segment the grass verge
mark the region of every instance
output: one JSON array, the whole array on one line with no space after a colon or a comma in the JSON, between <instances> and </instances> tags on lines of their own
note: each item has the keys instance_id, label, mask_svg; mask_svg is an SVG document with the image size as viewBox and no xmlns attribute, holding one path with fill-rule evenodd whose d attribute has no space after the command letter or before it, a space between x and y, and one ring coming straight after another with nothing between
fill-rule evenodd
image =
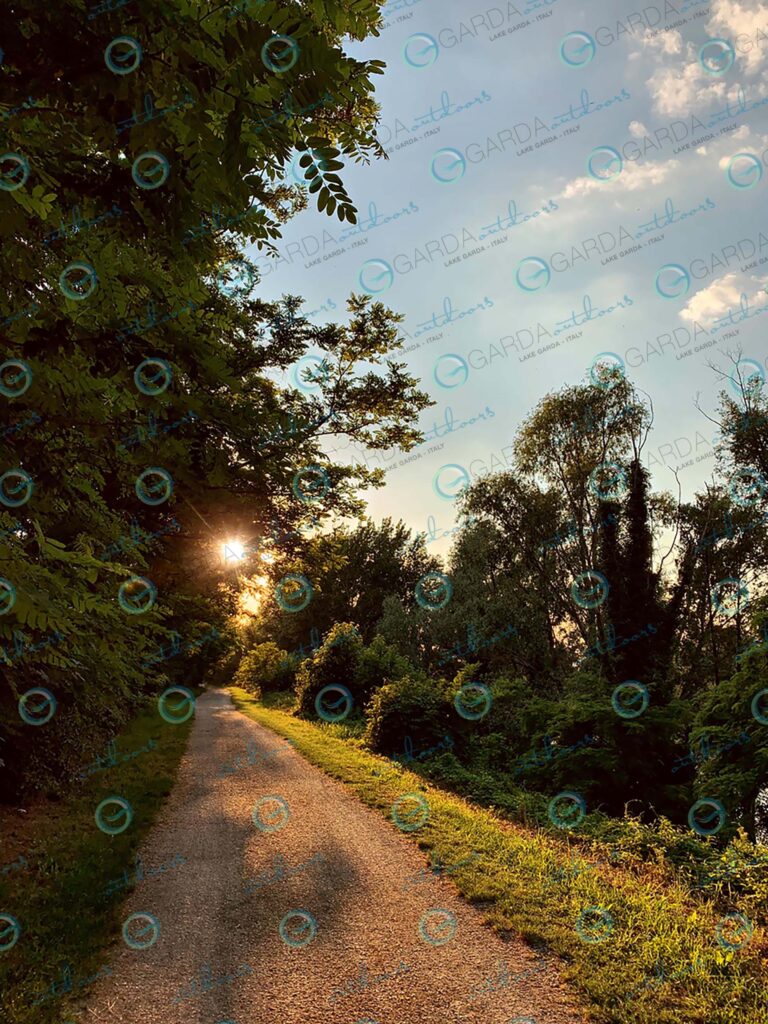
<instances>
[{"instance_id":1,"label":"grass verge","mask_svg":"<svg viewBox=\"0 0 768 1024\"><path fill-rule=\"evenodd\" d=\"M424 794L430 808L427 822L410 833L421 848L430 850L433 864L454 865L476 852L478 858L450 873L458 889L471 902L482 903L488 922L502 934L516 931L534 945L544 945L564 960L564 976L576 988L594 1021L615 1024L765 1024L768 983L768 945L763 927L755 924L748 939L746 930L722 924L723 914L711 902L694 900L686 887L670 880L665 869L647 863L628 866L587 858L566 833L560 838L538 829L520 827L427 783L422 777L362 748L360 742L339 734L342 727L310 723L274 707L266 707L242 689L229 688L238 710L290 740L306 759L349 786L363 802L391 817L393 802L407 793Z\"/></svg>"},{"instance_id":2,"label":"grass verge","mask_svg":"<svg viewBox=\"0 0 768 1024\"><path fill-rule=\"evenodd\" d=\"M154 739L156 746L112 767L104 768L75 784L60 800L35 803L23 819L15 812L4 813L2 852L0 859L0 912L12 915L23 929L16 945L0 955L0 1020L21 1024L57 1024L68 1021L82 998L88 995L87 984L108 961L108 945L118 936L121 923L119 911L129 888L104 893L108 883L132 866L134 855L173 786L194 718L175 726L162 719L154 704L131 722L115 740L118 755L139 751ZM134 819L123 833L111 837L98 829L93 816L100 801L117 794L130 803ZM54 985L59 995L35 1006L34 1002ZM66 971L71 979L72 995L64 994Z\"/></svg>"}]
</instances>

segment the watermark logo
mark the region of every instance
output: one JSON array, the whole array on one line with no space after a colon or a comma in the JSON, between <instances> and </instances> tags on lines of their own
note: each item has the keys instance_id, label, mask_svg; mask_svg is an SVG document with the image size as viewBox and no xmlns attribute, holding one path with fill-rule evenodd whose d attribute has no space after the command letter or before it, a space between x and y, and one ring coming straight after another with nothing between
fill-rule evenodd
<instances>
[{"instance_id":1,"label":"watermark logo","mask_svg":"<svg viewBox=\"0 0 768 1024\"><path fill-rule=\"evenodd\" d=\"M389 289L394 282L394 271L392 267L387 261L379 259L369 259L363 264L358 276L358 283L363 290L371 295L380 294Z\"/></svg>"},{"instance_id":2,"label":"watermark logo","mask_svg":"<svg viewBox=\"0 0 768 1024\"><path fill-rule=\"evenodd\" d=\"M135 615L144 614L154 606L157 596L157 589L151 581L145 577L133 576L123 583L118 590L118 602L123 610L128 614Z\"/></svg>"},{"instance_id":3,"label":"watermark logo","mask_svg":"<svg viewBox=\"0 0 768 1024\"><path fill-rule=\"evenodd\" d=\"M463 466L456 464L446 464L439 468L433 479L433 490L442 500L453 501L461 494L470 483L470 475Z\"/></svg>"},{"instance_id":4,"label":"watermark logo","mask_svg":"<svg viewBox=\"0 0 768 1024\"><path fill-rule=\"evenodd\" d=\"M751 711L752 715L759 724L768 726L768 688L759 691L755 694L751 702Z\"/></svg>"},{"instance_id":5,"label":"watermark logo","mask_svg":"<svg viewBox=\"0 0 768 1024\"><path fill-rule=\"evenodd\" d=\"M227 297L242 297L250 293L254 286L255 280L255 273L253 268L244 258L237 258L226 263L216 272L216 284L220 292Z\"/></svg>"},{"instance_id":6,"label":"watermark logo","mask_svg":"<svg viewBox=\"0 0 768 1024\"><path fill-rule=\"evenodd\" d=\"M418 930L423 941L434 946L440 946L444 945L453 939L457 932L458 922L456 917L451 911L441 908L434 908L426 911L422 916L419 922Z\"/></svg>"},{"instance_id":7,"label":"watermark logo","mask_svg":"<svg viewBox=\"0 0 768 1024\"><path fill-rule=\"evenodd\" d=\"M594 570L590 570L577 576L571 586L571 596L577 605L585 609L593 609L598 607L606 600L610 587L608 581L604 575Z\"/></svg>"},{"instance_id":8,"label":"watermark logo","mask_svg":"<svg viewBox=\"0 0 768 1024\"><path fill-rule=\"evenodd\" d=\"M646 710L650 702L649 692L646 686L636 680L628 680L616 686L611 697L611 703L617 715L624 719L631 720L640 717Z\"/></svg>"},{"instance_id":9,"label":"watermark logo","mask_svg":"<svg viewBox=\"0 0 768 1024\"><path fill-rule=\"evenodd\" d=\"M591 473L588 479L588 488L600 501L617 501L625 495L629 488L626 470L617 463L603 463L595 468Z\"/></svg>"},{"instance_id":10,"label":"watermark logo","mask_svg":"<svg viewBox=\"0 0 768 1024\"><path fill-rule=\"evenodd\" d=\"M26 393L33 381L33 372L28 364L20 360L8 360L0 365L0 393L9 398L19 397Z\"/></svg>"},{"instance_id":11,"label":"watermark logo","mask_svg":"<svg viewBox=\"0 0 768 1024\"><path fill-rule=\"evenodd\" d=\"M714 76L724 75L732 66L735 60L735 49L729 41L721 38L715 38L706 41L700 48L698 54L698 62L706 74Z\"/></svg>"},{"instance_id":12,"label":"watermark logo","mask_svg":"<svg viewBox=\"0 0 768 1024\"><path fill-rule=\"evenodd\" d=\"M137 69L143 59L143 50L138 40L130 36L118 36L111 41L105 49L104 54L105 63L109 70L118 75L128 75Z\"/></svg>"},{"instance_id":13,"label":"watermark logo","mask_svg":"<svg viewBox=\"0 0 768 1024\"><path fill-rule=\"evenodd\" d=\"M391 813L393 822L403 831L410 832L415 831L424 826L428 820L430 811L428 801L422 794L412 792L400 796L392 805Z\"/></svg>"},{"instance_id":14,"label":"watermark logo","mask_svg":"<svg viewBox=\"0 0 768 1024\"><path fill-rule=\"evenodd\" d=\"M702 798L694 803L688 812L688 823L691 829L701 836L711 836L720 831L725 823L727 816L724 805L720 801L710 798Z\"/></svg>"},{"instance_id":15,"label":"watermark logo","mask_svg":"<svg viewBox=\"0 0 768 1024\"><path fill-rule=\"evenodd\" d=\"M655 278L655 290L663 299L675 299L680 298L686 294L690 288L691 280L689 273L682 265L672 263L662 266L658 271Z\"/></svg>"},{"instance_id":16,"label":"watermark logo","mask_svg":"<svg viewBox=\"0 0 768 1024\"><path fill-rule=\"evenodd\" d=\"M466 161L464 156L459 150L451 148L445 148L437 151L432 158L430 165L431 176L441 184L454 183L462 178L466 170Z\"/></svg>"},{"instance_id":17,"label":"watermark logo","mask_svg":"<svg viewBox=\"0 0 768 1024\"><path fill-rule=\"evenodd\" d=\"M292 37L285 35L275 35L262 46L261 53L261 60L267 68L277 74L283 74L292 69L298 60L300 49L298 44Z\"/></svg>"},{"instance_id":18,"label":"watermark logo","mask_svg":"<svg viewBox=\"0 0 768 1024\"><path fill-rule=\"evenodd\" d=\"M342 685L331 684L320 690L315 699L314 706L319 717L328 723L335 723L343 721L351 713L354 703L354 699L349 689Z\"/></svg>"},{"instance_id":19,"label":"watermark logo","mask_svg":"<svg viewBox=\"0 0 768 1024\"><path fill-rule=\"evenodd\" d=\"M756 467L738 467L729 478L728 485L729 494L734 503L742 507L754 506L763 498L768 490L768 482L763 474Z\"/></svg>"},{"instance_id":20,"label":"watermark logo","mask_svg":"<svg viewBox=\"0 0 768 1024\"><path fill-rule=\"evenodd\" d=\"M287 612L299 612L306 608L312 599L313 595L313 586L305 576L298 574L287 574L278 583L275 592L275 597L280 607Z\"/></svg>"},{"instance_id":21,"label":"watermark logo","mask_svg":"<svg viewBox=\"0 0 768 1024\"><path fill-rule=\"evenodd\" d=\"M134 372L134 382L138 390L145 395L152 397L162 394L170 386L173 375L170 364L162 359L154 357L143 360L136 368Z\"/></svg>"},{"instance_id":22,"label":"watermark logo","mask_svg":"<svg viewBox=\"0 0 768 1024\"><path fill-rule=\"evenodd\" d=\"M562 791L551 800L548 806L548 815L553 825L558 828L570 830L579 826L586 816L586 802L580 794L570 791Z\"/></svg>"},{"instance_id":23,"label":"watermark logo","mask_svg":"<svg viewBox=\"0 0 768 1024\"><path fill-rule=\"evenodd\" d=\"M15 605L17 596L15 586L7 579L0 577L0 616L9 613Z\"/></svg>"},{"instance_id":24,"label":"watermark logo","mask_svg":"<svg viewBox=\"0 0 768 1024\"><path fill-rule=\"evenodd\" d=\"M454 706L458 714L463 718L469 721L479 721L490 712L493 702L492 693L487 685L476 682L471 682L462 686L454 698Z\"/></svg>"},{"instance_id":25,"label":"watermark logo","mask_svg":"<svg viewBox=\"0 0 768 1024\"><path fill-rule=\"evenodd\" d=\"M14 191L22 187L29 178L30 170L29 164L25 157L15 151L0 155L0 189L7 191Z\"/></svg>"},{"instance_id":26,"label":"watermark logo","mask_svg":"<svg viewBox=\"0 0 768 1024\"><path fill-rule=\"evenodd\" d=\"M97 827L107 835L118 835L125 831L130 825L133 819L133 811L128 801L118 796L111 796L106 798L97 806L94 816Z\"/></svg>"},{"instance_id":27,"label":"watermark logo","mask_svg":"<svg viewBox=\"0 0 768 1024\"><path fill-rule=\"evenodd\" d=\"M277 795L269 795L258 800L252 811L252 820L257 829L263 832L270 833L279 831L286 826L290 818L290 810L288 802L282 797Z\"/></svg>"},{"instance_id":28,"label":"watermark logo","mask_svg":"<svg viewBox=\"0 0 768 1024\"><path fill-rule=\"evenodd\" d=\"M98 284L98 278L94 267L87 262L78 260L67 265L62 271L58 280L60 290L68 298L74 301L84 301L92 295Z\"/></svg>"},{"instance_id":29,"label":"watermark logo","mask_svg":"<svg viewBox=\"0 0 768 1024\"><path fill-rule=\"evenodd\" d=\"M463 357L455 354L447 354L440 357L435 364L433 375L435 381L439 387L447 389L459 387L466 383L469 377L469 365Z\"/></svg>"},{"instance_id":30,"label":"watermark logo","mask_svg":"<svg viewBox=\"0 0 768 1024\"><path fill-rule=\"evenodd\" d=\"M729 378L729 383L732 390L739 398L744 391L750 398L756 398L766 379L765 371L760 363L749 358L738 360L737 364Z\"/></svg>"},{"instance_id":31,"label":"watermark logo","mask_svg":"<svg viewBox=\"0 0 768 1024\"><path fill-rule=\"evenodd\" d=\"M181 724L189 720L195 712L196 698L190 689L178 685L167 688L158 698L158 712L165 721L172 725Z\"/></svg>"},{"instance_id":32,"label":"watermark logo","mask_svg":"<svg viewBox=\"0 0 768 1024\"><path fill-rule=\"evenodd\" d=\"M147 151L136 158L132 165L132 177L137 186L146 190L153 190L162 186L168 178L170 173L170 164L166 157L158 151Z\"/></svg>"},{"instance_id":33,"label":"watermark logo","mask_svg":"<svg viewBox=\"0 0 768 1024\"><path fill-rule=\"evenodd\" d=\"M288 912L281 920L278 928L281 939L288 945L294 948L302 948L308 946L316 936L318 928L316 919L311 913L305 910L297 909Z\"/></svg>"},{"instance_id":34,"label":"watermark logo","mask_svg":"<svg viewBox=\"0 0 768 1024\"><path fill-rule=\"evenodd\" d=\"M0 478L0 502L7 507L20 507L28 502L34 490L34 483L31 476L24 470L17 468L5 472Z\"/></svg>"},{"instance_id":35,"label":"watermark logo","mask_svg":"<svg viewBox=\"0 0 768 1024\"><path fill-rule=\"evenodd\" d=\"M17 919L9 914L2 913L0 916L0 953L7 952L15 946L19 939L22 931L21 926Z\"/></svg>"},{"instance_id":36,"label":"watermark logo","mask_svg":"<svg viewBox=\"0 0 768 1024\"><path fill-rule=\"evenodd\" d=\"M610 390L625 378L625 360L619 355L612 352L601 352L593 360L589 369L589 376L592 383L603 390Z\"/></svg>"},{"instance_id":37,"label":"watermark logo","mask_svg":"<svg viewBox=\"0 0 768 1024\"><path fill-rule=\"evenodd\" d=\"M623 160L620 154L614 147L602 146L594 149L590 154L586 163L586 168L589 176L595 180L603 182L613 180L621 174L623 167Z\"/></svg>"},{"instance_id":38,"label":"watermark logo","mask_svg":"<svg viewBox=\"0 0 768 1024\"><path fill-rule=\"evenodd\" d=\"M427 33L417 33L412 35L406 40L402 52L404 63L416 69L424 69L434 64L438 58L440 49L437 40Z\"/></svg>"},{"instance_id":39,"label":"watermark logo","mask_svg":"<svg viewBox=\"0 0 768 1024\"><path fill-rule=\"evenodd\" d=\"M527 292L532 293L544 289L551 281L551 270L546 261L538 257L527 257L519 261L515 276L518 287Z\"/></svg>"},{"instance_id":40,"label":"watermark logo","mask_svg":"<svg viewBox=\"0 0 768 1024\"><path fill-rule=\"evenodd\" d=\"M731 186L740 190L753 188L761 181L764 172L762 162L756 155L746 152L739 152L730 158L726 167L726 178Z\"/></svg>"},{"instance_id":41,"label":"watermark logo","mask_svg":"<svg viewBox=\"0 0 768 1024\"><path fill-rule=\"evenodd\" d=\"M575 929L582 941L592 944L600 943L610 936L614 928L614 919L607 909L597 906L588 906L581 911L575 923Z\"/></svg>"},{"instance_id":42,"label":"watermark logo","mask_svg":"<svg viewBox=\"0 0 768 1024\"><path fill-rule=\"evenodd\" d=\"M57 702L53 694L47 689L40 687L35 687L24 693L19 700L18 707L20 716L25 723L34 726L44 725L52 719L57 709Z\"/></svg>"},{"instance_id":43,"label":"watermark logo","mask_svg":"<svg viewBox=\"0 0 768 1024\"><path fill-rule=\"evenodd\" d=\"M726 618L730 619L743 612L749 604L749 589L741 580L731 577L718 581L712 589L710 595L711 605L714 612L722 615Z\"/></svg>"},{"instance_id":44,"label":"watermark logo","mask_svg":"<svg viewBox=\"0 0 768 1024\"><path fill-rule=\"evenodd\" d=\"M304 355L295 365L292 372L292 383L299 389L307 393L317 392L321 391L321 385L328 382L330 375L330 366L326 360L314 355Z\"/></svg>"},{"instance_id":45,"label":"watermark logo","mask_svg":"<svg viewBox=\"0 0 768 1024\"><path fill-rule=\"evenodd\" d=\"M134 950L147 950L156 943L160 934L160 921L153 915L146 912L135 912L128 917L123 924L122 929L123 940L128 947Z\"/></svg>"},{"instance_id":46,"label":"watermark logo","mask_svg":"<svg viewBox=\"0 0 768 1024\"><path fill-rule=\"evenodd\" d=\"M451 599L453 592L453 586L449 577L442 573L434 571L423 575L417 582L414 588L414 596L419 606L429 611L439 610L445 607Z\"/></svg>"},{"instance_id":47,"label":"watermark logo","mask_svg":"<svg viewBox=\"0 0 768 1024\"><path fill-rule=\"evenodd\" d=\"M316 465L310 465L299 470L295 475L292 482L292 491L299 501L308 504L322 500L328 493L331 487L328 475L323 467Z\"/></svg>"},{"instance_id":48,"label":"watermark logo","mask_svg":"<svg viewBox=\"0 0 768 1024\"><path fill-rule=\"evenodd\" d=\"M138 476L135 482L135 492L140 501L147 505L154 506L162 504L169 499L173 491L173 480L169 472L160 467L149 467Z\"/></svg>"},{"instance_id":49,"label":"watermark logo","mask_svg":"<svg viewBox=\"0 0 768 1024\"><path fill-rule=\"evenodd\" d=\"M575 31L566 34L560 42L559 51L561 61L568 66L574 68L584 67L591 62L596 53L596 42L587 32Z\"/></svg>"},{"instance_id":50,"label":"watermark logo","mask_svg":"<svg viewBox=\"0 0 768 1024\"><path fill-rule=\"evenodd\" d=\"M733 912L724 916L715 927L715 933L716 939L721 948L728 950L739 950L748 944L752 939L754 930L751 922L743 915L737 912Z\"/></svg>"}]
</instances>

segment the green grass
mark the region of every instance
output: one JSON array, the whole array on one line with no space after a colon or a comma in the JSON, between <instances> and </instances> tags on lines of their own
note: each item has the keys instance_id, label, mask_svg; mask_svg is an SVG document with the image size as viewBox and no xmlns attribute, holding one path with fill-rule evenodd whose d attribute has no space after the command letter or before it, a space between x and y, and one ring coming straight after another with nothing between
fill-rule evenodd
<instances>
[{"instance_id":1,"label":"green grass","mask_svg":"<svg viewBox=\"0 0 768 1024\"><path fill-rule=\"evenodd\" d=\"M132 863L138 847L171 790L193 721L177 725L165 723L154 704L132 721L116 739L117 752L126 754L145 746L150 737L158 743L155 748L73 784L60 800L35 804L22 822L8 814L4 823L0 869L22 855L29 865L0 876L0 911L14 915L23 929L16 946L0 955L0 1020L15 1024L60 1024L88 992L88 986L72 997L65 996L34 1007L30 1004L55 981L61 983L61 968L70 964L72 979L88 979L109 961L109 944L118 937L122 921L119 909L129 890L124 888L106 896L103 891L109 881L120 877ZM104 797L120 795L130 803L134 817L127 831L115 836L104 835L95 824L94 811Z\"/></svg>"},{"instance_id":2,"label":"green grass","mask_svg":"<svg viewBox=\"0 0 768 1024\"><path fill-rule=\"evenodd\" d=\"M450 866L476 852L480 857L449 876L466 899L481 904L489 923L502 934L519 933L533 945L545 946L562 958L564 976L571 983L594 1021L616 1024L762 1024L767 1021L768 975L764 962L768 953L764 929L756 924L753 937L737 951L719 947L714 930L723 913L712 902L693 899L686 885L669 876L668 866L644 863L614 864L572 841L568 834L552 835L548 830L518 826L426 782L424 778L362 748L361 741L338 735L338 728L307 722L274 707L268 709L244 690L230 688L238 710L295 743L297 751L328 774L346 783L364 803L391 817L392 803L405 793L416 792L426 795L430 811L427 823L409 835L436 860ZM614 923L611 935L597 943L584 942L574 927L582 910L598 906L610 914ZM656 964L664 966L665 978L652 975ZM646 981L645 989L630 995Z\"/></svg>"}]
</instances>

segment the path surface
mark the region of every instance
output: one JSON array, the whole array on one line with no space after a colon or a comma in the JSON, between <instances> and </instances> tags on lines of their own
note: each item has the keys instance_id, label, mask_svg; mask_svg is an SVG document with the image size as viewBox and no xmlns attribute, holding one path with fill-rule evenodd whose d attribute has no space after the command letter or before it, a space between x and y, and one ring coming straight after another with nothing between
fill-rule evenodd
<instances>
[{"instance_id":1,"label":"path surface","mask_svg":"<svg viewBox=\"0 0 768 1024\"><path fill-rule=\"evenodd\" d=\"M414 842L295 752L284 740L237 712L225 692L207 692L198 699L195 723L173 792L140 851L145 874L125 903L123 920L135 912L150 912L160 921L160 939L147 950L131 950L121 941L106 955L113 973L92 985L82 1024L357 1024L508 1024L517 1017L540 1024L576 1024L582 1020L552 960L540 959L520 941L505 942L482 923L482 915L459 897L449 880L430 875L428 881L412 881L429 863ZM430 945L419 936L419 919L430 908L447 908L459 921L455 937L442 945ZM317 923L317 936L306 946L295 948L282 941L277 928L285 914L298 908L311 912ZM289 804L290 818L283 827L269 833L255 827L251 813L259 798L278 794ZM271 758L250 766L245 751L249 743L263 753L273 751ZM222 778L220 768L240 755L244 766ZM275 820L275 802L265 805L264 821ZM283 877L275 877L276 857L283 857ZM176 866L150 876L151 869L174 862ZM288 935L301 942L302 932L294 930Z\"/></svg>"}]
</instances>

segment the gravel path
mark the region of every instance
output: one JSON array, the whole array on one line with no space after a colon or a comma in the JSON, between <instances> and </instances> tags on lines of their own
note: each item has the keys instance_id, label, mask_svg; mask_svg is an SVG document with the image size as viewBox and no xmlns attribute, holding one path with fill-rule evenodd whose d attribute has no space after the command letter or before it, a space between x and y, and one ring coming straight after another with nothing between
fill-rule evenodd
<instances>
[{"instance_id":1,"label":"gravel path","mask_svg":"<svg viewBox=\"0 0 768 1024\"><path fill-rule=\"evenodd\" d=\"M93 983L82 1020L86 1024L367 1024L574 1024L583 1020L551 960L538 957L520 941L505 942L483 924L481 914L461 899L449 881L431 874L416 882L428 862L413 841L296 753L286 741L237 712L225 692L207 692L198 699L195 723L174 790L140 852L144 875L125 903L123 921L132 913L150 913L160 922L160 938L148 949L131 949L121 941L107 956L112 974ZM418 930L423 913L435 907L452 912L457 921L456 936L438 945L424 940ZM444 915L431 919L424 929L438 944L451 933ZM316 937L310 918L289 919L285 936L297 946L288 945L278 933L281 920L295 909L308 912L316 922ZM290 808L287 823L279 802L266 800L260 811L263 828L257 828L251 815L258 800L278 795ZM221 773L240 756L243 762L232 774ZM129 933L142 942L139 926Z\"/></svg>"}]
</instances>

